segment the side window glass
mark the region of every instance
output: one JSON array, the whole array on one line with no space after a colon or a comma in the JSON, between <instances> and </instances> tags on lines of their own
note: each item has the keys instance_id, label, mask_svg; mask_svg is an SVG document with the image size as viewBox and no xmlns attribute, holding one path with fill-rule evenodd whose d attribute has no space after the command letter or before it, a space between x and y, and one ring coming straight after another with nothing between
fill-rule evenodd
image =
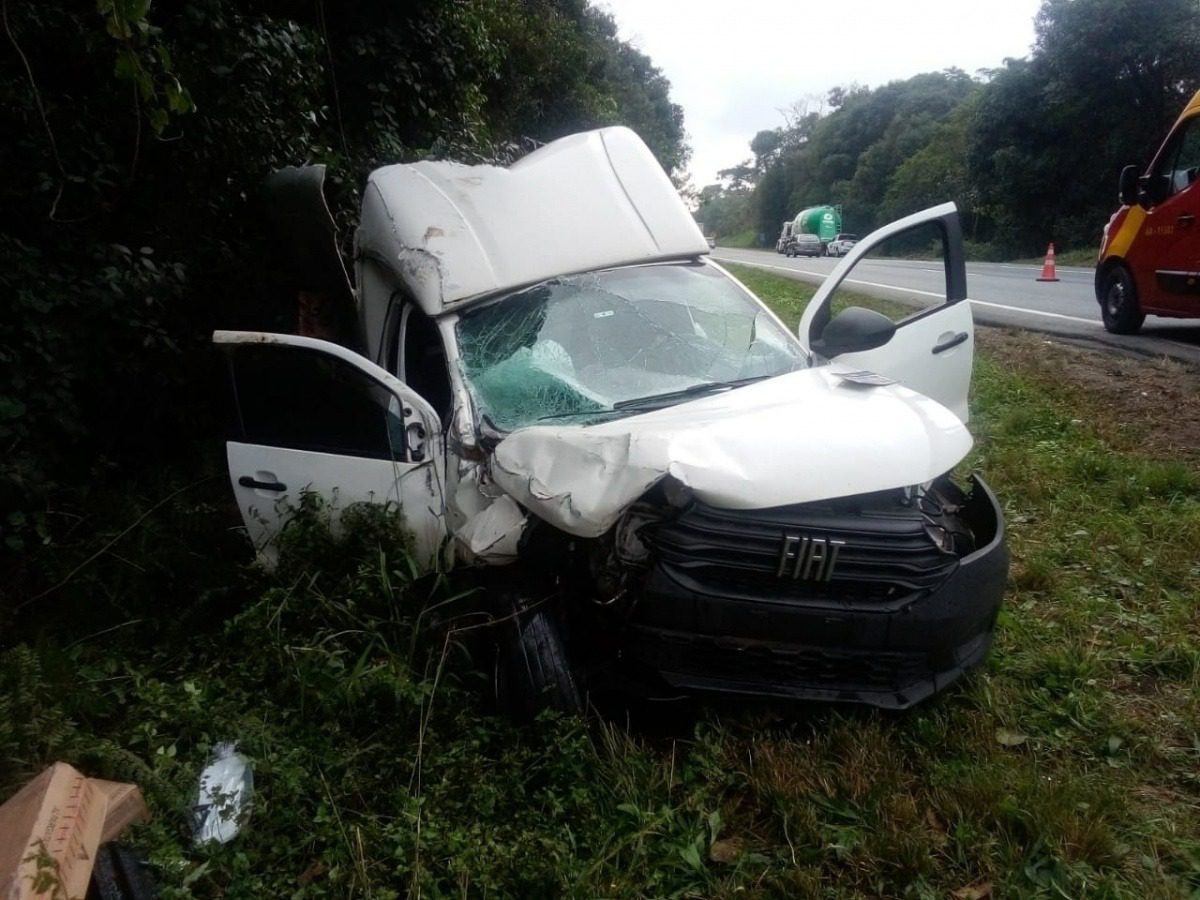
<instances>
[{"instance_id":1,"label":"side window glass","mask_svg":"<svg viewBox=\"0 0 1200 900\"><path fill-rule=\"evenodd\" d=\"M855 266L846 280L837 287L831 298L830 315L835 315L847 307L856 306L874 310L899 323L945 305L947 301L948 265L942 228L935 222L926 222L891 237L874 246Z\"/></svg>"},{"instance_id":2,"label":"side window glass","mask_svg":"<svg viewBox=\"0 0 1200 900\"><path fill-rule=\"evenodd\" d=\"M399 376L404 382L432 406L444 423L448 421L451 405L451 389L444 345L435 322L413 305L408 310L403 320L401 357L402 367Z\"/></svg>"},{"instance_id":3,"label":"side window glass","mask_svg":"<svg viewBox=\"0 0 1200 900\"><path fill-rule=\"evenodd\" d=\"M1200 172L1200 117L1192 119L1186 124L1174 143L1168 150L1155 173L1158 183L1164 192L1161 196L1171 196L1187 188L1195 182Z\"/></svg>"},{"instance_id":4,"label":"side window glass","mask_svg":"<svg viewBox=\"0 0 1200 900\"><path fill-rule=\"evenodd\" d=\"M402 405L388 389L346 362L318 351L266 344L237 346L230 355L237 414L235 426L241 442L359 457L405 460L405 430Z\"/></svg>"}]
</instances>

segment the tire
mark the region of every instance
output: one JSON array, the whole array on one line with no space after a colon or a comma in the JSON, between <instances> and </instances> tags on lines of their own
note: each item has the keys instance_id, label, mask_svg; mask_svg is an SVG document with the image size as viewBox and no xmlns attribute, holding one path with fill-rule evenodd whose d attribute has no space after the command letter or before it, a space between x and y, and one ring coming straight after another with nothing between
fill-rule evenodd
<instances>
[{"instance_id":1,"label":"tire","mask_svg":"<svg viewBox=\"0 0 1200 900\"><path fill-rule=\"evenodd\" d=\"M514 603L512 615L503 623L497 657L495 689L499 707L517 721L526 722L533 720L542 710L552 709L565 714L577 714L583 710L582 696L570 664L561 627L546 609L525 610L519 601Z\"/></svg>"},{"instance_id":2,"label":"tire","mask_svg":"<svg viewBox=\"0 0 1200 900\"><path fill-rule=\"evenodd\" d=\"M1124 266L1118 264L1109 269L1105 274L1099 292L1099 299L1104 327L1110 332L1116 334L1134 334L1142 327L1145 317L1140 308L1135 284L1131 275Z\"/></svg>"}]
</instances>

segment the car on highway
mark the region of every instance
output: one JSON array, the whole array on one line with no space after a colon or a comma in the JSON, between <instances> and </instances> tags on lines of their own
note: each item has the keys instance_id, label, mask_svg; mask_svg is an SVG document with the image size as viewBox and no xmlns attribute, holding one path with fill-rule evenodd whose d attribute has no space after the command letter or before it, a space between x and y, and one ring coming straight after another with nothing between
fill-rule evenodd
<instances>
[{"instance_id":1,"label":"car on highway","mask_svg":"<svg viewBox=\"0 0 1200 900\"><path fill-rule=\"evenodd\" d=\"M785 247L785 256L790 257L804 256L811 257L818 257L824 255L824 246L816 234L799 233L792 236Z\"/></svg>"},{"instance_id":2,"label":"car on highway","mask_svg":"<svg viewBox=\"0 0 1200 900\"><path fill-rule=\"evenodd\" d=\"M835 237L827 246L827 253L829 256L838 257L844 256L854 247L858 240L857 235L846 233L839 233Z\"/></svg>"},{"instance_id":3,"label":"car on highway","mask_svg":"<svg viewBox=\"0 0 1200 900\"><path fill-rule=\"evenodd\" d=\"M793 227L793 222L789 220L782 223L780 234L775 245L776 252L781 254L785 252L786 248L792 237Z\"/></svg>"},{"instance_id":4,"label":"car on highway","mask_svg":"<svg viewBox=\"0 0 1200 900\"><path fill-rule=\"evenodd\" d=\"M578 711L589 694L635 683L648 693L721 692L907 707L940 691L985 659L1009 569L1001 508L981 477L956 475L973 443L966 425L974 342L959 217L952 203L917 213L869 235L811 299L794 333L739 281L709 258L709 246L649 149L631 130L615 127L564 137L505 167L429 161L382 167L369 176L354 244L355 286L349 284L322 191L323 166L279 172L269 191L301 288L334 312L306 318L322 336L218 330L213 339L228 359L233 430L226 447L230 481L248 535L266 564L277 558L279 537L305 495L318 495L336 517L359 503L388 504L404 517L416 570L470 567L494 634L493 683L502 703L520 717L545 707ZM946 254L944 299L899 322L858 306L832 313L833 294L859 258L917 227L936 231ZM581 210L589 223L589 241L574 237ZM341 332L327 325L343 316L354 325ZM571 204L545 204L546 196L571 196Z\"/></svg>"},{"instance_id":5,"label":"car on highway","mask_svg":"<svg viewBox=\"0 0 1200 900\"><path fill-rule=\"evenodd\" d=\"M1124 335L1140 330L1147 314L1179 318L1200 317L1200 91L1187 105L1143 174L1134 166L1127 166L1120 175L1119 190L1120 207L1105 226L1095 276L1095 293L1106 330Z\"/></svg>"}]
</instances>

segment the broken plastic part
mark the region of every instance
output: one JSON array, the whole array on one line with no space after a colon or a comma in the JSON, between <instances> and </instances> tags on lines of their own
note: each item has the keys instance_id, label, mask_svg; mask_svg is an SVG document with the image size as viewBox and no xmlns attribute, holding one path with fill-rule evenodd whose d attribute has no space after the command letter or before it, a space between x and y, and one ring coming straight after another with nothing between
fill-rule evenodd
<instances>
[{"instance_id":1,"label":"broken plastic part","mask_svg":"<svg viewBox=\"0 0 1200 900\"><path fill-rule=\"evenodd\" d=\"M482 511L470 519L455 535L468 552L470 558L494 564L500 564L515 561L518 556L518 543L527 523L527 516L510 496L502 496L494 501Z\"/></svg>"},{"instance_id":2,"label":"broken plastic part","mask_svg":"<svg viewBox=\"0 0 1200 900\"><path fill-rule=\"evenodd\" d=\"M248 812L253 783L252 766L248 759L237 752L235 741L215 745L211 763L201 772L196 802L192 810L194 822L193 839L198 844L214 841L225 844L238 833Z\"/></svg>"},{"instance_id":3,"label":"broken plastic part","mask_svg":"<svg viewBox=\"0 0 1200 900\"><path fill-rule=\"evenodd\" d=\"M864 370L839 373L839 377L845 382L865 386L874 387L895 384L896 380L880 374Z\"/></svg>"},{"instance_id":4,"label":"broken plastic part","mask_svg":"<svg viewBox=\"0 0 1200 900\"><path fill-rule=\"evenodd\" d=\"M492 565L502 565L513 562L518 558L517 546L528 522L527 513L509 496L489 478L483 465L462 463L454 489L452 521L451 530L467 560Z\"/></svg>"}]
</instances>

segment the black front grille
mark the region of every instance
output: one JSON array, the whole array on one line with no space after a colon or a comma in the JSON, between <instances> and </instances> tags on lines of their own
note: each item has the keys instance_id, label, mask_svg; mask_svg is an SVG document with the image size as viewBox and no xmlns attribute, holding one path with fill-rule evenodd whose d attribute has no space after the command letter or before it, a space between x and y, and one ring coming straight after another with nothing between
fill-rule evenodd
<instances>
[{"instance_id":1,"label":"black front grille","mask_svg":"<svg viewBox=\"0 0 1200 900\"><path fill-rule=\"evenodd\" d=\"M726 689L736 685L759 692L782 694L811 693L815 690L846 691L901 691L932 676L929 658L926 653L874 650L870 652L758 642L739 642L734 650L723 646L721 640L657 629L641 629L631 637L631 648L635 653L645 645L645 656L672 681L701 688L706 682L723 684Z\"/></svg>"},{"instance_id":2,"label":"black front grille","mask_svg":"<svg viewBox=\"0 0 1200 900\"><path fill-rule=\"evenodd\" d=\"M855 604L890 603L921 596L938 587L958 566L958 557L939 548L927 532L928 521L916 508L903 505L896 496L875 496L864 501L800 505L745 511L712 508L698 502L672 520L648 525L639 533L667 574L699 593L752 599L833 601ZM820 545L826 558L837 547L836 563L831 567L821 558L796 575L795 557L808 542ZM781 559L787 541L790 555Z\"/></svg>"}]
</instances>

